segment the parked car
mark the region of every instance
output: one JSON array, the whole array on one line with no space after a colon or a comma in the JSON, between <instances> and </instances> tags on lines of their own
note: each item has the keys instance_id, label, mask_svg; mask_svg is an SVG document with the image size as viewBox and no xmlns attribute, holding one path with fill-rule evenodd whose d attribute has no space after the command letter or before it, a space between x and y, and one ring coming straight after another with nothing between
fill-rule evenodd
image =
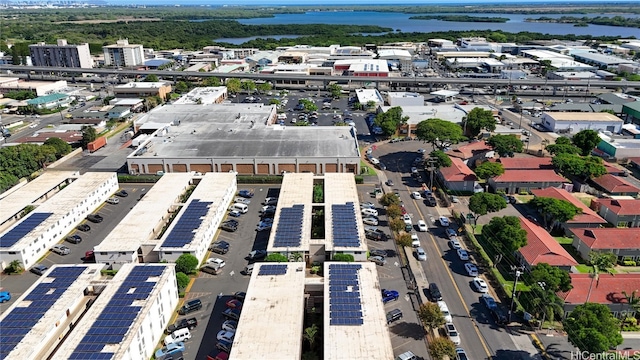
<instances>
[{"instance_id":1,"label":"parked car","mask_svg":"<svg viewBox=\"0 0 640 360\"><path fill-rule=\"evenodd\" d=\"M411 234L412 246L414 248L420 247L421 245L418 237L417 234L413 233Z\"/></svg>"},{"instance_id":2,"label":"parked car","mask_svg":"<svg viewBox=\"0 0 640 360\"><path fill-rule=\"evenodd\" d=\"M81 224L77 226L77 229L84 232L87 232L91 230L91 227L87 224Z\"/></svg>"},{"instance_id":3,"label":"parked car","mask_svg":"<svg viewBox=\"0 0 640 360\"><path fill-rule=\"evenodd\" d=\"M448 218L444 216L440 216L439 218L439 222L441 226L446 227L448 227L450 223Z\"/></svg>"},{"instance_id":4,"label":"parked car","mask_svg":"<svg viewBox=\"0 0 640 360\"><path fill-rule=\"evenodd\" d=\"M474 277L478 276L478 270L475 264L471 263L465 263L464 267L468 275Z\"/></svg>"},{"instance_id":5,"label":"parked car","mask_svg":"<svg viewBox=\"0 0 640 360\"><path fill-rule=\"evenodd\" d=\"M244 292L235 292L233 295L234 298L240 300L240 301L244 301L246 296L246 293Z\"/></svg>"},{"instance_id":6,"label":"parked car","mask_svg":"<svg viewBox=\"0 0 640 360\"><path fill-rule=\"evenodd\" d=\"M236 331L238 324L238 322L234 320L226 320L222 325L222 330L231 331Z\"/></svg>"},{"instance_id":7,"label":"parked car","mask_svg":"<svg viewBox=\"0 0 640 360\"><path fill-rule=\"evenodd\" d=\"M459 345L461 341L460 338L459 334L454 324L452 323L446 323L445 326L445 330L449 338L455 345Z\"/></svg>"},{"instance_id":8,"label":"parked car","mask_svg":"<svg viewBox=\"0 0 640 360\"><path fill-rule=\"evenodd\" d=\"M383 303L386 303L391 301L395 301L399 299L399 294L398 292L394 290L390 290L382 289L382 297Z\"/></svg>"},{"instance_id":9,"label":"parked car","mask_svg":"<svg viewBox=\"0 0 640 360\"><path fill-rule=\"evenodd\" d=\"M432 301L440 301L442 300L442 296L438 286L436 283L431 283L429 286L429 292Z\"/></svg>"},{"instance_id":10,"label":"parked car","mask_svg":"<svg viewBox=\"0 0 640 360\"><path fill-rule=\"evenodd\" d=\"M375 250L371 250L370 253L371 256L375 256L386 257L387 255L387 251L385 250L377 249L373 249Z\"/></svg>"},{"instance_id":11,"label":"parked car","mask_svg":"<svg viewBox=\"0 0 640 360\"><path fill-rule=\"evenodd\" d=\"M417 249L416 247L416 254L419 261L426 261L427 259L427 255L425 251L422 247L418 247Z\"/></svg>"},{"instance_id":12,"label":"parked car","mask_svg":"<svg viewBox=\"0 0 640 360\"><path fill-rule=\"evenodd\" d=\"M399 309L393 309L386 314L387 324L389 324L400 319L402 319L403 315L402 311Z\"/></svg>"},{"instance_id":13,"label":"parked car","mask_svg":"<svg viewBox=\"0 0 640 360\"><path fill-rule=\"evenodd\" d=\"M11 300L11 295L9 291L5 291L4 289L0 288L0 303L3 303Z\"/></svg>"},{"instance_id":14,"label":"parked car","mask_svg":"<svg viewBox=\"0 0 640 360\"><path fill-rule=\"evenodd\" d=\"M394 184L392 180L388 180L384 183L388 186L394 186Z\"/></svg>"},{"instance_id":15,"label":"parked car","mask_svg":"<svg viewBox=\"0 0 640 360\"><path fill-rule=\"evenodd\" d=\"M426 222L423 220L419 220L417 224L418 228L419 231L424 232L428 231L428 228Z\"/></svg>"},{"instance_id":16,"label":"parked car","mask_svg":"<svg viewBox=\"0 0 640 360\"><path fill-rule=\"evenodd\" d=\"M490 309L492 315L497 324L501 325L505 325L509 323L509 321L508 317L505 313L505 312L502 308L502 307L496 304L496 306Z\"/></svg>"},{"instance_id":17,"label":"parked car","mask_svg":"<svg viewBox=\"0 0 640 360\"><path fill-rule=\"evenodd\" d=\"M488 293L489 289L488 290L488 286L486 283L482 278L476 277L473 280L473 284L476 291L483 293Z\"/></svg>"},{"instance_id":18,"label":"parked car","mask_svg":"<svg viewBox=\"0 0 640 360\"><path fill-rule=\"evenodd\" d=\"M412 192L411 195L412 198L416 200L418 200L422 199L422 197L420 193L418 192Z\"/></svg>"},{"instance_id":19,"label":"parked car","mask_svg":"<svg viewBox=\"0 0 640 360\"><path fill-rule=\"evenodd\" d=\"M221 229L226 230L224 231L235 232L237 229L237 224L235 224L228 222L223 222L221 226Z\"/></svg>"},{"instance_id":20,"label":"parked car","mask_svg":"<svg viewBox=\"0 0 640 360\"><path fill-rule=\"evenodd\" d=\"M173 342L175 343L170 343L166 346L160 349L155 352L155 359L172 359L174 355L181 355L185 351L185 347L184 342Z\"/></svg>"},{"instance_id":21,"label":"parked car","mask_svg":"<svg viewBox=\"0 0 640 360\"><path fill-rule=\"evenodd\" d=\"M212 252L220 254L225 254L229 251L230 245L228 242L224 241L220 240L222 241L217 241L213 243L210 249Z\"/></svg>"},{"instance_id":22,"label":"parked car","mask_svg":"<svg viewBox=\"0 0 640 360\"><path fill-rule=\"evenodd\" d=\"M127 197L129 195L127 191L125 190L121 190L117 192L116 191L115 195L121 197Z\"/></svg>"},{"instance_id":23,"label":"parked car","mask_svg":"<svg viewBox=\"0 0 640 360\"><path fill-rule=\"evenodd\" d=\"M265 250L251 250L246 258L248 260L257 260L262 259L266 257L267 253Z\"/></svg>"},{"instance_id":24,"label":"parked car","mask_svg":"<svg viewBox=\"0 0 640 360\"><path fill-rule=\"evenodd\" d=\"M245 198L252 198L254 195L253 191L244 189L245 190L240 190L238 193L239 196Z\"/></svg>"},{"instance_id":25,"label":"parked car","mask_svg":"<svg viewBox=\"0 0 640 360\"><path fill-rule=\"evenodd\" d=\"M452 238L457 237L457 233L454 229L448 228L445 231L447 238L452 239Z\"/></svg>"},{"instance_id":26,"label":"parked car","mask_svg":"<svg viewBox=\"0 0 640 360\"><path fill-rule=\"evenodd\" d=\"M29 271L37 275L43 275L48 269L48 267L42 264L35 264Z\"/></svg>"},{"instance_id":27,"label":"parked car","mask_svg":"<svg viewBox=\"0 0 640 360\"><path fill-rule=\"evenodd\" d=\"M481 302L489 309L495 308L497 305L497 304L494 298L490 295L485 293L481 297Z\"/></svg>"},{"instance_id":28,"label":"parked car","mask_svg":"<svg viewBox=\"0 0 640 360\"><path fill-rule=\"evenodd\" d=\"M207 265L219 268L223 268L226 264L227 263L223 260L219 258L209 258L208 260L207 258L206 265Z\"/></svg>"},{"instance_id":29,"label":"parked car","mask_svg":"<svg viewBox=\"0 0 640 360\"><path fill-rule=\"evenodd\" d=\"M455 349L456 353L456 360L469 360L466 353L464 349L460 348L457 348Z\"/></svg>"},{"instance_id":30,"label":"parked car","mask_svg":"<svg viewBox=\"0 0 640 360\"><path fill-rule=\"evenodd\" d=\"M431 196L430 196L426 198L425 201L426 204L431 207L436 207L437 205L437 201L435 197Z\"/></svg>"},{"instance_id":31,"label":"parked car","mask_svg":"<svg viewBox=\"0 0 640 360\"><path fill-rule=\"evenodd\" d=\"M468 261L469 259L469 255L467 251L463 249L458 249L457 252L457 254L460 260L464 261Z\"/></svg>"},{"instance_id":32,"label":"parked car","mask_svg":"<svg viewBox=\"0 0 640 360\"><path fill-rule=\"evenodd\" d=\"M104 219L101 215L97 214L91 214L86 217L87 220L92 222L95 223L99 223L103 221Z\"/></svg>"},{"instance_id":33,"label":"parked car","mask_svg":"<svg viewBox=\"0 0 640 360\"><path fill-rule=\"evenodd\" d=\"M237 309L241 310L242 308L243 303L240 300L236 299L231 299L226 302L226 306L229 308Z\"/></svg>"},{"instance_id":34,"label":"parked car","mask_svg":"<svg viewBox=\"0 0 640 360\"><path fill-rule=\"evenodd\" d=\"M187 328L190 330L192 330L197 327L198 323L197 318L193 317L194 318L184 318L177 321L173 324L169 325L166 330L167 335L168 334L172 333L175 331L180 329Z\"/></svg>"},{"instance_id":35,"label":"parked car","mask_svg":"<svg viewBox=\"0 0 640 360\"><path fill-rule=\"evenodd\" d=\"M260 222L262 223L259 223L256 229L256 231L260 232L261 231L269 230L272 228L272 224L270 223L266 223Z\"/></svg>"},{"instance_id":36,"label":"parked car","mask_svg":"<svg viewBox=\"0 0 640 360\"><path fill-rule=\"evenodd\" d=\"M263 205L271 205L275 206L277 204L278 200L278 198L276 197L267 197L263 203Z\"/></svg>"},{"instance_id":37,"label":"parked car","mask_svg":"<svg viewBox=\"0 0 640 360\"><path fill-rule=\"evenodd\" d=\"M382 256L370 256L368 259L368 261L374 262L376 264L382 266L386 264L386 259Z\"/></svg>"},{"instance_id":38,"label":"parked car","mask_svg":"<svg viewBox=\"0 0 640 360\"><path fill-rule=\"evenodd\" d=\"M454 238L450 240L449 241L448 243L450 248L455 250L462 249L462 247L459 241L455 238Z\"/></svg>"},{"instance_id":39,"label":"parked car","mask_svg":"<svg viewBox=\"0 0 640 360\"><path fill-rule=\"evenodd\" d=\"M68 242L74 244L78 244L83 241L82 240L81 236L80 236L76 234L68 236L64 239Z\"/></svg>"},{"instance_id":40,"label":"parked car","mask_svg":"<svg viewBox=\"0 0 640 360\"><path fill-rule=\"evenodd\" d=\"M379 241L385 241L389 238L388 237L385 233L380 230L376 229L372 230L372 231L365 229L365 237L370 240Z\"/></svg>"},{"instance_id":41,"label":"parked car","mask_svg":"<svg viewBox=\"0 0 640 360\"><path fill-rule=\"evenodd\" d=\"M108 199L107 200L106 202L110 204L118 204L120 200L118 200L120 199L116 197L112 197Z\"/></svg>"},{"instance_id":42,"label":"parked car","mask_svg":"<svg viewBox=\"0 0 640 360\"><path fill-rule=\"evenodd\" d=\"M378 224L378 219L377 219L373 217L368 217L363 219L363 223L369 225L377 226Z\"/></svg>"},{"instance_id":43,"label":"parked car","mask_svg":"<svg viewBox=\"0 0 640 360\"><path fill-rule=\"evenodd\" d=\"M236 197L234 200L234 203L239 203L243 204L248 205L251 203L251 202L252 201L247 198L240 197Z\"/></svg>"},{"instance_id":44,"label":"parked car","mask_svg":"<svg viewBox=\"0 0 640 360\"><path fill-rule=\"evenodd\" d=\"M360 206L362 208L366 208L375 209L376 205L371 202L363 202L365 203L361 203Z\"/></svg>"},{"instance_id":45,"label":"parked car","mask_svg":"<svg viewBox=\"0 0 640 360\"><path fill-rule=\"evenodd\" d=\"M233 342L233 339L235 335L235 332L223 330L220 330L217 334L216 338L217 338L218 341L224 341Z\"/></svg>"},{"instance_id":46,"label":"parked car","mask_svg":"<svg viewBox=\"0 0 640 360\"><path fill-rule=\"evenodd\" d=\"M239 309L237 309L227 308L222 314L224 317L230 319L235 320L239 320L241 312Z\"/></svg>"},{"instance_id":47,"label":"parked car","mask_svg":"<svg viewBox=\"0 0 640 360\"><path fill-rule=\"evenodd\" d=\"M66 246L58 244L55 244L51 249L51 251L60 255L67 255L71 253L71 249Z\"/></svg>"},{"instance_id":48,"label":"parked car","mask_svg":"<svg viewBox=\"0 0 640 360\"><path fill-rule=\"evenodd\" d=\"M229 216L234 217L239 217L243 214L239 211L237 210L233 210L229 212Z\"/></svg>"},{"instance_id":49,"label":"parked car","mask_svg":"<svg viewBox=\"0 0 640 360\"><path fill-rule=\"evenodd\" d=\"M450 199L452 203L459 203L459 200L457 196L451 196Z\"/></svg>"},{"instance_id":50,"label":"parked car","mask_svg":"<svg viewBox=\"0 0 640 360\"><path fill-rule=\"evenodd\" d=\"M230 353L232 345L232 342L224 341L218 341L216 344L216 348L227 353Z\"/></svg>"}]
</instances>

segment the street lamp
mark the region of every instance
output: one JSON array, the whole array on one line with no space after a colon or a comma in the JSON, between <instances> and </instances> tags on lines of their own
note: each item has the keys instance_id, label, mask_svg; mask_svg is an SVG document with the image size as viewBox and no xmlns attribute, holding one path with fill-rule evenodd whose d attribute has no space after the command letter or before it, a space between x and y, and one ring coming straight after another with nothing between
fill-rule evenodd
<instances>
[{"instance_id":1,"label":"street lamp","mask_svg":"<svg viewBox=\"0 0 640 360\"><path fill-rule=\"evenodd\" d=\"M512 270L515 271L515 279L512 292L511 304L509 309L508 322L509 323L511 323L512 316L514 303L515 301L517 285L519 277L522 275L522 271L524 270L522 266L518 267L512 266Z\"/></svg>"}]
</instances>

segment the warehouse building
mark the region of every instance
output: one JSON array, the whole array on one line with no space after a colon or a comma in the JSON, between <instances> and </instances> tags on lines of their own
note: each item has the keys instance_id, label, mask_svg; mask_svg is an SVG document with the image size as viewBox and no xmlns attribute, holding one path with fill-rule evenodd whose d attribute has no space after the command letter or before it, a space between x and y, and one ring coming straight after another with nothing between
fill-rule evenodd
<instances>
[{"instance_id":1,"label":"warehouse building","mask_svg":"<svg viewBox=\"0 0 640 360\"><path fill-rule=\"evenodd\" d=\"M63 237L84 220L86 216L95 210L119 188L116 173L95 173L86 173L59 192L51 199L45 202L9 228L0 233L0 255L2 259L0 263L3 270L14 260L20 261L26 270L35 264L37 260L49 251L50 247L60 241Z\"/></svg>"},{"instance_id":2,"label":"warehouse building","mask_svg":"<svg viewBox=\"0 0 640 360\"><path fill-rule=\"evenodd\" d=\"M153 134L126 158L130 174L148 174L195 171L200 173L233 171L242 174L279 175L285 172L309 172L319 174L337 172L360 173L360 155L355 131L349 127L306 127L273 125L276 121L276 107L259 104L217 104L213 105L191 105L165 106L155 109L136 122L135 128Z\"/></svg>"},{"instance_id":3,"label":"warehouse building","mask_svg":"<svg viewBox=\"0 0 640 360\"><path fill-rule=\"evenodd\" d=\"M613 138L606 136L601 136L601 142L597 145L597 149L616 159L621 159L635 157L640 153L640 139L632 138Z\"/></svg>"},{"instance_id":4,"label":"warehouse building","mask_svg":"<svg viewBox=\"0 0 640 360\"><path fill-rule=\"evenodd\" d=\"M424 106L424 96L418 93L406 92L389 92L387 95L387 101L390 107L401 106Z\"/></svg>"},{"instance_id":5,"label":"warehouse building","mask_svg":"<svg viewBox=\"0 0 640 360\"><path fill-rule=\"evenodd\" d=\"M603 112L598 113L576 112L544 112L541 117L541 124L546 128L553 132L566 133L574 134L586 129L602 132L620 133L623 124L623 120L612 114Z\"/></svg>"},{"instance_id":6,"label":"warehouse building","mask_svg":"<svg viewBox=\"0 0 640 360\"><path fill-rule=\"evenodd\" d=\"M126 84L115 86L113 89L114 95L118 98L143 98L157 96L163 99L167 99L167 97L172 90L171 84L168 82L131 82Z\"/></svg>"}]
</instances>

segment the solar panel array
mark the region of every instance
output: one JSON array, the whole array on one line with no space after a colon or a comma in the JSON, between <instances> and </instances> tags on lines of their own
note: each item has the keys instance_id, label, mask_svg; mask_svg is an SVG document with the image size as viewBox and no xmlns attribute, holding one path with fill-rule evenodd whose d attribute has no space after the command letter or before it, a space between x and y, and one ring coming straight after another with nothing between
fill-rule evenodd
<instances>
[{"instance_id":1,"label":"solar panel array","mask_svg":"<svg viewBox=\"0 0 640 360\"><path fill-rule=\"evenodd\" d=\"M352 201L345 204L332 204L332 226L333 242L334 246L347 247L360 247L361 243L358 233L357 223L355 209L355 205Z\"/></svg>"},{"instance_id":2,"label":"solar panel array","mask_svg":"<svg viewBox=\"0 0 640 360\"><path fill-rule=\"evenodd\" d=\"M19 224L1 237L0 238L0 247L11 247L26 235L32 231L45 220L50 217L54 213L33 213L25 219Z\"/></svg>"},{"instance_id":3,"label":"solar panel array","mask_svg":"<svg viewBox=\"0 0 640 360\"><path fill-rule=\"evenodd\" d=\"M51 307L87 267L85 266L75 266L71 267L57 267L52 270L46 278L54 281L38 284L25 298L25 300L31 302L26 306L15 307L0 323L0 359L8 358L9 354L16 346L31 330Z\"/></svg>"},{"instance_id":4,"label":"solar panel array","mask_svg":"<svg viewBox=\"0 0 640 360\"><path fill-rule=\"evenodd\" d=\"M121 344L141 310L143 306L132 306L135 301L146 300L156 285L157 281L149 281L149 278L161 276L164 270L164 266L141 266L134 268L120 286L77 346L69 359L95 359L102 360L113 359L115 355L113 352L101 352L107 344Z\"/></svg>"},{"instance_id":5,"label":"solar panel array","mask_svg":"<svg viewBox=\"0 0 640 360\"><path fill-rule=\"evenodd\" d=\"M260 266L260 269L258 274L259 276L268 275L285 275L287 270L287 265L277 264L279 265L264 265Z\"/></svg>"},{"instance_id":6,"label":"solar panel array","mask_svg":"<svg viewBox=\"0 0 640 360\"><path fill-rule=\"evenodd\" d=\"M278 221L278 225L276 229L273 247L297 247L301 245L302 239L302 230L304 210L304 205L294 205L291 207L285 208L281 208L280 215Z\"/></svg>"},{"instance_id":7,"label":"solar panel array","mask_svg":"<svg viewBox=\"0 0 640 360\"><path fill-rule=\"evenodd\" d=\"M363 267L359 264L329 264L329 281L330 325L336 325L355 326L363 324L363 319L358 272Z\"/></svg>"},{"instance_id":8,"label":"solar panel array","mask_svg":"<svg viewBox=\"0 0 640 360\"><path fill-rule=\"evenodd\" d=\"M208 213L211 202L205 202L195 198L187 207L180 218L178 219L176 224L164 241L161 247L175 247L180 248L192 241L196 231L201 225L203 220L202 218Z\"/></svg>"}]
</instances>

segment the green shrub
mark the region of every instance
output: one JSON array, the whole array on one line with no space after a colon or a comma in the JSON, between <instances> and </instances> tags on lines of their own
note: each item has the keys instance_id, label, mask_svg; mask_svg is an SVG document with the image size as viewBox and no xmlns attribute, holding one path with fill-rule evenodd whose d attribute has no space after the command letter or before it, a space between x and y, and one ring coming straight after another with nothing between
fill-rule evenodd
<instances>
[{"instance_id":1,"label":"green shrub","mask_svg":"<svg viewBox=\"0 0 640 360\"><path fill-rule=\"evenodd\" d=\"M357 184L363 184L364 182L364 177L360 175L356 175L355 178L356 185Z\"/></svg>"},{"instance_id":2,"label":"green shrub","mask_svg":"<svg viewBox=\"0 0 640 360\"><path fill-rule=\"evenodd\" d=\"M237 183L242 184L258 184L265 183L274 184L278 184L282 183L282 176L276 175L236 175Z\"/></svg>"},{"instance_id":3,"label":"green shrub","mask_svg":"<svg viewBox=\"0 0 640 360\"><path fill-rule=\"evenodd\" d=\"M176 266L175 269L176 273L181 272L185 274L189 274L194 273L199 263L198 259L194 256L190 254L181 254L175 262Z\"/></svg>"},{"instance_id":4,"label":"green shrub","mask_svg":"<svg viewBox=\"0 0 640 360\"><path fill-rule=\"evenodd\" d=\"M623 261L623 266L636 266L636 261L630 260L627 260Z\"/></svg>"},{"instance_id":5,"label":"green shrub","mask_svg":"<svg viewBox=\"0 0 640 360\"><path fill-rule=\"evenodd\" d=\"M118 175L118 182L121 183L154 183L158 181L161 177L162 176L150 175L128 175L124 174L126 175Z\"/></svg>"},{"instance_id":6,"label":"green shrub","mask_svg":"<svg viewBox=\"0 0 640 360\"><path fill-rule=\"evenodd\" d=\"M183 290L189 285L190 280L189 276L182 272L177 272L176 274L176 278L178 289Z\"/></svg>"},{"instance_id":7,"label":"green shrub","mask_svg":"<svg viewBox=\"0 0 640 360\"><path fill-rule=\"evenodd\" d=\"M353 262L354 260L354 256L350 254L346 254L338 253L334 255L332 260L334 261L349 262Z\"/></svg>"},{"instance_id":8,"label":"green shrub","mask_svg":"<svg viewBox=\"0 0 640 360\"><path fill-rule=\"evenodd\" d=\"M117 274L118 270L101 270L101 274L104 276L115 276Z\"/></svg>"},{"instance_id":9,"label":"green shrub","mask_svg":"<svg viewBox=\"0 0 640 360\"><path fill-rule=\"evenodd\" d=\"M288 260L287 256L284 255L279 253L270 253L272 254L268 254L264 261L267 262L288 262Z\"/></svg>"}]
</instances>

